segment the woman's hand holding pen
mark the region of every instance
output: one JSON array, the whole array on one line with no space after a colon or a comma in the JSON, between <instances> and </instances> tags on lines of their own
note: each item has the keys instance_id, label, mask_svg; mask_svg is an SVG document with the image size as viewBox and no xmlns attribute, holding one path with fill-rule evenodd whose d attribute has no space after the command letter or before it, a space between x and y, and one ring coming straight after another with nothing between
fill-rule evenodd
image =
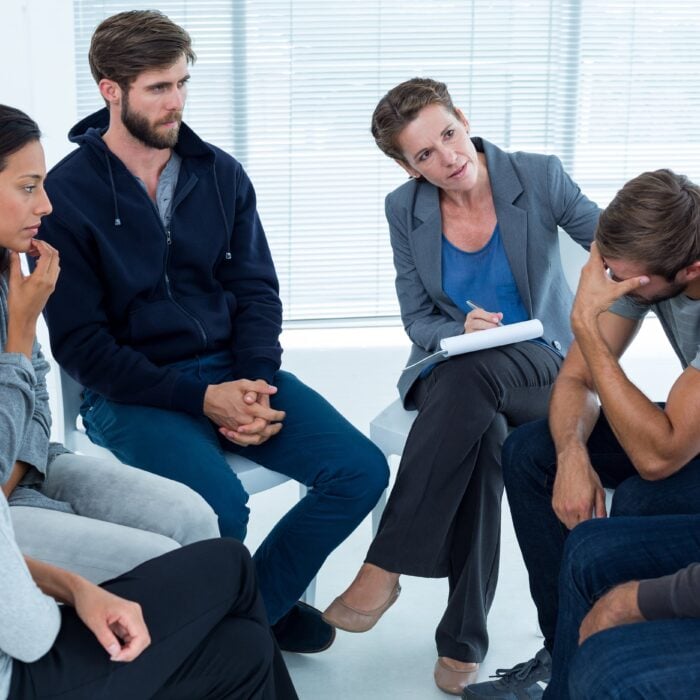
<instances>
[{"instance_id":1,"label":"woman's hand holding pen","mask_svg":"<svg viewBox=\"0 0 700 700\"><path fill-rule=\"evenodd\" d=\"M467 333L494 328L502 325L503 312L491 312L479 307L471 301L467 300L467 304L472 310L467 314L464 325L464 332Z\"/></svg>"}]
</instances>

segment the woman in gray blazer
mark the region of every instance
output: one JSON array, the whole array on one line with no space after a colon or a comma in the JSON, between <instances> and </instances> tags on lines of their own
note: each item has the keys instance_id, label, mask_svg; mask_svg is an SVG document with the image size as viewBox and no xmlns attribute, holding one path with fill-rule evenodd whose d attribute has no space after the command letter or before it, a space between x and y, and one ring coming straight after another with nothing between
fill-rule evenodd
<instances>
[{"instance_id":1,"label":"woman in gray blazer","mask_svg":"<svg viewBox=\"0 0 700 700\"><path fill-rule=\"evenodd\" d=\"M551 388L572 337L568 319L572 298L560 262L558 226L586 249L592 241L600 209L583 195L556 157L525 153L508 153L480 138L470 138L468 120L453 104L445 85L429 79L413 79L395 87L377 104L371 130L380 149L399 164L412 178L385 199L402 320L414 347L397 386L405 406L419 411L407 440L397 478L376 537L353 584L323 614L328 622L342 629L359 632L369 629L400 594L399 574L449 578L449 603L436 632L438 655L434 679L440 688L455 695L474 680L488 645L486 616L494 595L498 570L502 482L499 453L509 426L545 417ZM542 320L545 335L535 340L443 359L424 360L438 350L441 339L534 318Z\"/></svg>"}]
</instances>

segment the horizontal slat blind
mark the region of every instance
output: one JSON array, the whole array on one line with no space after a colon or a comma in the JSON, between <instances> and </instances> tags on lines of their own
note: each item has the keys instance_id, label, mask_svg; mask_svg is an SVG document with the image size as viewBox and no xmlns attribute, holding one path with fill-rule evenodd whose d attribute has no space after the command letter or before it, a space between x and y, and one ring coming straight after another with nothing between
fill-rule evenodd
<instances>
[{"instance_id":1,"label":"horizontal slat blind","mask_svg":"<svg viewBox=\"0 0 700 700\"><path fill-rule=\"evenodd\" d=\"M669 166L696 179L700 176L700 2L654 3L641 0L488 0L426 2L405 0L228 0L164 0L156 6L191 32L199 59L194 68L186 119L202 136L232 153L244 164L256 187L260 211L277 266L287 320L373 318L397 315L391 256L383 210L383 197L404 180L403 172L376 149L368 129L372 110L383 93L400 81L418 75L443 79L471 121L473 131L506 149L556 153L587 194L604 206L624 181L646 169ZM123 0L75 0L77 73L81 116L101 104L87 67L87 48L93 28L105 16L144 5Z\"/></svg>"}]
</instances>

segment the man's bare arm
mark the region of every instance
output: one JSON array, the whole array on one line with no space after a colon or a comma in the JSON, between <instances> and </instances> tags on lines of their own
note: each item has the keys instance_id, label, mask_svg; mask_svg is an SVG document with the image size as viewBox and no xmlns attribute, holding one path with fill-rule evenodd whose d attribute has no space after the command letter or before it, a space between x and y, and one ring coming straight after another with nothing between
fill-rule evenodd
<instances>
[{"instance_id":1,"label":"man's bare arm","mask_svg":"<svg viewBox=\"0 0 700 700\"><path fill-rule=\"evenodd\" d=\"M664 478L677 471L700 452L700 372L692 367L683 372L672 388L665 409L661 409L651 401L627 378L618 361L619 354L606 341L604 318L607 310L615 300L640 288L649 283L649 277L642 276L616 282L609 278L597 247L593 243L589 260L583 269L571 317L573 330L580 350L590 373L609 423L617 438L642 477L650 479Z\"/></svg>"},{"instance_id":2,"label":"man's bare arm","mask_svg":"<svg viewBox=\"0 0 700 700\"><path fill-rule=\"evenodd\" d=\"M588 519L594 514L599 517L605 516L605 495L598 476L590 464L587 447L587 442L598 418L599 408L593 376L576 341L570 349L554 387L549 414L550 429L557 453L557 474L554 485L553 508L559 519L570 529L580 522ZM600 328L610 352L620 357L634 337L639 323L610 313L605 313L599 319Z\"/></svg>"},{"instance_id":3,"label":"man's bare arm","mask_svg":"<svg viewBox=\"0 0 700 700\"><path fill-rule=\"evenodd\" d=\"M665 478L680 469L700 452L700 371L692 367L687 368L672 386L665 409L661 409L643 394L625 375L617 360L602 342L600 334L593 330L578 333L580 344L590 366L607 419L618 440L641 476L652 480Z\"/></svg>"}]
</instances>

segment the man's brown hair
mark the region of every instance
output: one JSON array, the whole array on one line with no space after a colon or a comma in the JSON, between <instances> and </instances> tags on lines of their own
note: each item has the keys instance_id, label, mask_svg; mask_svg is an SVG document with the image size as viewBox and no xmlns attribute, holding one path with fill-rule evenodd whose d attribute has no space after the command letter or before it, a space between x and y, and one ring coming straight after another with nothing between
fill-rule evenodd
<instances>
[{"instance_id":1,"label":"man's brown hair","mask_svg":"<svg viewBox=\"0 0 700 700\"><path fill-rule=\"evenodd\" d=\"M457 116L457 114L446 84L427 78L413 78L394 87L380 100L372 115L371 131L377 145L386 155L400 161L407 162L397 142L398 137L405 127L417 117L420 111L428 105L437 104L441 105Z\"/></svg>"},{"instance_id":2,"label":"man's brown hair","mask_svg":"<svg viewBox=\"0 0 700 700\"><path fill-rule=\"evenodd\" d=\"M146 10L124 12L111 16L100 23L93 34L89 51L89 62L92 74L97 84L104 78L115 81L124 91L128 91L130 85L142 71L171 67L183 54L189 63L194 63L196 56L192 48L189 34L159 11Z\"/></svg>"},{"instance_id":3,"label":"man's brown hair","mask_svg":"<svg viewBox=\"0 0 700 700\"><path fill-rule=\"evenodd\" d=\"M700 259L700 188L683 175L679 175L666 168L651 172L646 172L627 182L600 216L596 236L597 246L604 258L631 260L646 265L648 273L661 275L669 281L673 280L679 271Z\"/></svg>"}]
</instances>

